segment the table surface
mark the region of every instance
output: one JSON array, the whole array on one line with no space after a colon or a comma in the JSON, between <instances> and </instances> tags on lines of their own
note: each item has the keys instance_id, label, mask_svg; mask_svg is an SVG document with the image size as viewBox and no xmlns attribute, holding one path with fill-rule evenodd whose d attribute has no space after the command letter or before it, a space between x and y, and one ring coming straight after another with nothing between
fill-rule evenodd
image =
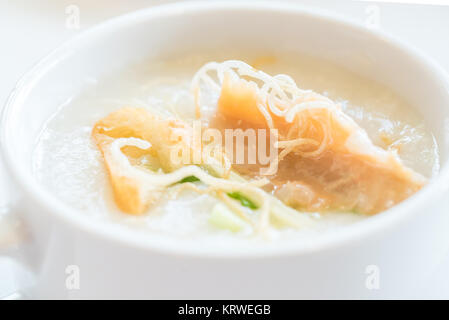
<instances>
[{"instance_id":1,"label":"table surface","mask_svg":"<svg viewBox=\"0 0 449 320\"><path fill-rule=\"evenodd\" d=\"M0 105L3 106L5 100L19 78L41 58L61 43L93 25L112 17L146 7L163 3L176 2L172 0L117 0L113 1L105 0L90 1L86 0L0 0L0 33L2 57L0 61ZM449 70L449 45L447 34L449 30L449 0L428 1L435 4L404 4L366 1L328 0L283 0L287 2L294 2L300 5L324 11L332 12L359 23L375 25L381 29L400 38L429 55L447 70ZM449 298L449 254L429 280L428 287L416 294L416 298ZM16 290L12 275L16 266L9 260L0 257L0 298ZM0 167L0 194L7 195L7 186L4 175ZM69 16L75 10L79 10L79 28L76 28ZM392 2L423 2L427 1L404 1ZM5 199L0 199L0 207L4 203Z\"/></svg>"}]
</instances>

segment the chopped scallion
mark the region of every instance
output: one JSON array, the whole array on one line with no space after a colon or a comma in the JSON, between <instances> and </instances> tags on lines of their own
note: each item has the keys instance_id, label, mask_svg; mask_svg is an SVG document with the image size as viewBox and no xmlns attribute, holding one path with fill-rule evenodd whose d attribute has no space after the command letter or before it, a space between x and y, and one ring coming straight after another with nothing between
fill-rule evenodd
<instances>
[{"instance_id":1,"label":"chopped scallion","mask_svg":"<svg viewBox=\"0 0 449 320\"><path fill-rule=\"evenodd\" d=\"M230 192L232 193L227 193L228 196L234 199L239 201L243 207L244 206L247 207L251 209L258 209L258 206L251 200L239 192Z\"/></svg>"}]
</instances>

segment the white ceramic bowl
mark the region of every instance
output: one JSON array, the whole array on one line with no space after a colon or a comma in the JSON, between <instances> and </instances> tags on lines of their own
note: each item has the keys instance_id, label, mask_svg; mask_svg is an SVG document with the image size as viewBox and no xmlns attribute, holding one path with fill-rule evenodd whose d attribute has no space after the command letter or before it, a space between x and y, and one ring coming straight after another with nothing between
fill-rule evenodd
<instances>
[{"instance_id":1,"label":"white ceramic bowl","mask_svg":"<svg viewBox=\"0 0 449 320\"><path fill-rule=\"evenodd\" d=\"M395 39L334 17L312 12L288 4L241 2L190 2L166 5L136 12L112 20L81 34L49 55L20 81L5 107L1 121L1 146L5 162L21 200L16 208L21 215L32 241L28 262L35 266L36 284L30 294L36 297L103 298L340 298L407 297L419 287L449 248L449 215L447 211L449 180L449 83L446 74L426 57ZM267 51L279 50L298 51L331 60L358 73L383 83L414 103L435 135L440 148L441 172L425 188L409 199L391 209L335 234L324 235L311 244L282 245L277 248L247 252L238 248L223 250L195 247L175 240L153 241L149 237L117 225L98 222L62 203L34 179L31 167L31 158L36 139L44 123L68 97L82 91L86 77L104 75L138 60L200 48L215 48L222 46ZM80 272L80 288L76 290L65 282L72 272L68 265L76 265Z\"/></svg>"}]
</instances>

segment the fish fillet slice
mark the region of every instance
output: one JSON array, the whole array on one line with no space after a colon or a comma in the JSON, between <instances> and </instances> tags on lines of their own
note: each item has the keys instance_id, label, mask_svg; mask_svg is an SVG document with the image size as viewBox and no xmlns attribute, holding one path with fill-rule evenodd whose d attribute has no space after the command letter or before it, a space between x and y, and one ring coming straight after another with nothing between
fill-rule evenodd
<instances>
[{"instance_id":1,"label":"fish fillet slice","mask_svg":"<svg viewBox=\"0 0 449 320\"><path fill-rule=\"evenodd\" d=\"M255 82L224 75L216 114L211 125L222 129L226 127L257 128L269 128L269 123L264 112L268 114L274 128L279 130L279 138L283 147L277 173L270 177L272 183L271 190L275 195L287 204L300 209L316 211L331 210L352 210L363 213L372 214L382 211L400 202L418 191L427 181L424 177L403 165L396 153L388 151L374 145L364 130L360 127L335 104L325 97L315 93L308 93L297 99L289 111L278 107L283 112L281 116L274 114L267 103L267 99L261 96L259 87ZM258 166L234 166L240 173L255 176L258 172Z\"/></svg>"}]
</instances>

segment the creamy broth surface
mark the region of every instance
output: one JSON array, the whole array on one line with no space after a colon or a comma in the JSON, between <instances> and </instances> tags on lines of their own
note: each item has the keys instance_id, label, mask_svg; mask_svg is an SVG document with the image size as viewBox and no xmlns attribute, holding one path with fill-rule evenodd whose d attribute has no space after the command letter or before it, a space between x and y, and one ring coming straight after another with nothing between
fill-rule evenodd
<instances>
[{"instance_id":1,"label":"creamy broth surface","mask_svg":"<svg viewBox=\"0 0 449 320\"><path fill-rule=\"evenodd\" d=\"M194 119L195 114L194 103L190 90L190 83L196 70L209 61L221 61L229 59L240 59L270 74L284 73L290 75L300 88L313 90L341 103L345 112L364 128L374 143L384 149L395 148L404 164L429 178L439 170L437 146L432 134L409 103L384 86L359 76L329 62L297 54L256 55L239 53L227 53L193 54L178 58L167 58L157 61L145 61L100 79L86 79L86 89L80 94L69 98L45 124L36 146L33 165L36 178L51 192L65 203L96 220L120 223L126 228L133 228L138 232L184 239L208 239L217 245L224 239L230 243L237 241L254 242L257 237L249 237L251 230L244 230L236 234L215 228L208 223L209 213L218 200L207 195L199 195L192 191L185 191L176 199L163 198L156 207L143 216L133 216L120 212L113 201L111 189L101 155L91 138L92 127L95 122L109 113L126 106L147 108L163 117L176 115L184 119ZM352 213L309 213L315 223L300 230L287 229L271 230L271 239L309 241L324 232L337 232L349 224L366 219L368 216Z\"/></svg>"}]
</instances>

